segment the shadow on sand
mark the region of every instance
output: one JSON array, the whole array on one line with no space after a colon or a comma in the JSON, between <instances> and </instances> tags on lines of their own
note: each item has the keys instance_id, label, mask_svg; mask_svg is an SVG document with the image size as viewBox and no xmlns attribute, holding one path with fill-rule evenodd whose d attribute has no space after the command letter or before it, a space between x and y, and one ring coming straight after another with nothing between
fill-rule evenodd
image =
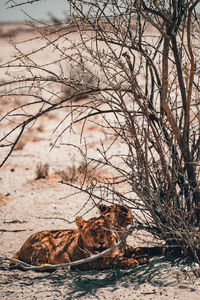
<instances>
[{"instance_id":1,"label":"shadow on sand","mask_svg":"<svg viewBox=\"0 0 200 300\"><path fill-rule=\"evenodd\" d=\"M102 299L100 295L102 290L107 289L112 292L120 288L131 288L138 289L143 283L149 283L154 286L176 286L180 281L180 276L188 277L187 276L186 268L192 266L191 262L181 260L170 257L155 257L146 265L140 266L134 269L124 270L119 269L102 271L89 271L85 272L81 271L68 271L63 269L52 272L41 272L13 270L9 270L1 264L0 269L0 275L1 279L0 283L0 287L4 292L3 296L12 297L12 298L17 295L26 298L33 299L33 295L38 295L38 299L44 298L53 299L56 297L60 299L76 299L80 298L85 299L89 298Z\"/></svg>"}]
</instances>

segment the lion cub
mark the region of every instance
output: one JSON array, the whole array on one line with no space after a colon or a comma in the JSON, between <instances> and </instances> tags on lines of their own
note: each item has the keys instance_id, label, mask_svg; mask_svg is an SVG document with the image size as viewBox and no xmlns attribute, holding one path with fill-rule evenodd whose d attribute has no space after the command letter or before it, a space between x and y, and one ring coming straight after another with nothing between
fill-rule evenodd
<instances>
[{"instance_id":1,"label":"lion cub","mask_svg":"<svg viewBox=\"0 0 200 300\"><path fill-rule=\"evenodd\" d=\"M86 258L103 251L118 243L118 236L114 230L110 220L101 215L99 218L92 218L87 221L80 217L76 218L77 229L67 230L42 231L34 234L29 237L18 252L17 251L12 257L21 260L29 264L40 266L51 264L61 264ZM123 251L119 246L111 252L91 262L81 264L75 267L81 270L87 270L96 269L101 270L115 267L122 268L134 267L139 265L139 262L133 257L125 257ZM10 265L16 265L15 263L11 262Z\"/></svg>"},{"instance_id":2,"label":"lion cub","mask_svg":"<svg viewBox=\"0 0 200 300\"><path fill-rule=\"evenodd\" d=\"M127 226L128 225L133 225L133 218L132 214L131 209L126 206L117 204L114 204L110 206L108 206L104 204L97 204L97 206L100 212L100 215L110 221L112 228L115 232L120 240L124 234ZM134 258L140 262L140 264L145 263L148 261L150 251L148 247L143 248L137 247L138 248L134 248L131 246L126 244L126 241L124 241L121 246L121 248L123 252L124 257L130 257Z\"/></svg>"},{"instance_id":3,"label":"lion cub","mask_svg":"<svg viewBox=\"0 0 200 300\"><path fill-rule=\"evenodd\" d=\"M100 213L100 215L104 217L108 220L109 220L112 225L113 229L115 230L119 237L120 238L122 237L125 232L127 225L132 225L133 223L133 218L132 214L131 209L123 205L114 204L110 206L108 206L104 204L97 204L97 208L99 209Z\"/></svg>"}]
</instances>

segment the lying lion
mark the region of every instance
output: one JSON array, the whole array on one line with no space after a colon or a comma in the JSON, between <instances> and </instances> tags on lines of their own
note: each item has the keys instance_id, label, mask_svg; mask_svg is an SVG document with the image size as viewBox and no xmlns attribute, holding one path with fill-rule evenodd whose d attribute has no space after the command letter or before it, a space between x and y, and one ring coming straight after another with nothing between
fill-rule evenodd
<instances>
[{"instance_id":1,"label":"lying lion","mask_svg":"<svg viewBox=\"0 0 200 300\"><path fill-rule=\"evenodd\" d=\"M129 225L133 225L133 216L131 210L131 209L124 205L114 204L110 206L108 206L104 204L98 204L97 206L100 212L101 216L105 217L105 218L111 222L112 228L118 236L119 239L121 239L125 232L127 226ZM126 244L125 240L121 245L122 250L129 256L136 253L136 249ZM139 248L137 248L137 253L138 251L140 252Z\"/></svg>"},{"instance_id":2,"label":"lying lion","mask_svg":"<svg viewBox=\"0 0 200 300\"><path fill-rule=\"evenodd\" d=\"M114 204L110 206L108 206L104 204L97 204L98 210L99 208L100 215L110 221L112 228L120 239L121 239L125 232L128 225L133 225L133 216L130 208L124 205ZM162 255L166 252L167 252L166 248L162 246L148 247L140 247L134 248L131 246L126 244L126 240L121 244L122 252L123 250L123 255L127 257L134 257L141 262L144 261L144 262L148 261L149 257L151 256Z\"/></svg>"},{"instance_id":3,"label":"lying lion","mask_svg":"<svg viewBox=\"0 0 200 300\"><path fill-rule=\"evenodd\" d=\"M111 247L117 243L119 239L109 219L102 216L98 218L92 218L87 221L80 217L76 218L77 229L67 230L41 231L30 236L18 252L13 255L13 258L20 260L31 265L42 266L61 264L86 258L103 251ZM87 270L96 269L100 270L112 268L123 268L136 267L141 263L145 263L147 260L145 256L139 257L135 252L128 258L120 247L117 247L116 249L96 260L91 262L80 264L77 268L81 270ZM10 262L11 266L16 265L14 262Z\"/></svg>"},{"instance_id":4,"label":"lying lion","mask_svg":"<svg viewBox=\"0 0 200 300\"><path fill-rule=\"evenodd\" d=\"M97 206L100 212L101 216L103 216L110 221L111 224L113 228L113 230L115 230L120 238L122 237L124 233L127 226L133 224L133 218L132 214L131 209L126 206L122 205L114 204L110 206L108 206L104 204L97 204Z\"/></svg>"}]
</instances>

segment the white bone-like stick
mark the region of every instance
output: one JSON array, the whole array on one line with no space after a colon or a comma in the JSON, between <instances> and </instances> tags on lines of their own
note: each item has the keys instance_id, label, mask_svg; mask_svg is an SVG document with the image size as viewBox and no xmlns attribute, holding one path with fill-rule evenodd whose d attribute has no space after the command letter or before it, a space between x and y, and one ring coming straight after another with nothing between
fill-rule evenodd
<instances>
[{"instance_id":1,"label":"white bone-like stick","mask_svg":"<svg viewBox=\"0 0 200 300\"><path fill-rule=\"evenodd\" d=\"M20 260L12 258L0 257L0 261L7 260L14 262L21 266L24 270L45 270L62 268L75 266L81 264L85 263L90 262L97 259L110 252L120 245L123 241L125 241L128 235L129 235L133 228L133 226L129 225L126 228L125 234L122 237L119 242L114 245L110 248L105 250L98 254L91 256L90 257L75 261L62 264L49 265L41 266L37 266L28 264Z\"/></svg>"}]
</instances>

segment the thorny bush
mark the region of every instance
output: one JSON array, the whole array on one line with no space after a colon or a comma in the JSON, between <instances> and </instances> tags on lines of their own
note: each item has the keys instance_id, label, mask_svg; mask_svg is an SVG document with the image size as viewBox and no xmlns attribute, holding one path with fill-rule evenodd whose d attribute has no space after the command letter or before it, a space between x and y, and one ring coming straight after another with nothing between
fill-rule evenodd
<instances>
[{"instance_id":1,"label":"thorny bush","mask_svg":"<svg viewBox=\"0 0 200 300\"><path fill-rule=\"evenodd\" d=\"M1 117L1 122L8 120L13 122L13 128L1 136L0 142L6 151L2 164L7 160L28 126L43 115L53 111L67 109L71 118L60 135L73 128L74 124L82 121L81 137L83 137L85 128L92 123L106 133L107 141L100 141L96 149L97 155L88 155L87 142L79 150L87 163L96 163L96 168L108 170L113 175L102 182L97 180L78 185L70 182L66 183L87 194L90 199L96 202L103 200L122 202L133 208L135 223L138 227L152 233L158 240L163 239L169 247L179 246L184 254L191 255L198 261L199 256L200 191L199 186L200 135L199 86L200 71L199 46L199 18L195 10L199 2L193 0L171 1L115 0L117 1L68 0L71 15L67 21L48 24L35 23L30 20L29 24L37 33L35 40L42 37L43 45L27 53L21 52L19 44L12 42L18 54L8 62L0 66L14 78L0 84L2 101L15 99L19 94L27 99ZM52 52L52 60L45 64L39 63L34 55L40 53L45 49ZM17 77L15 70L22 71ZM84 98L84 103L75 101ZM60 125L67 119L67 114L65 119L61 120ZM19 5L13 1L13 6Z\"/></svg>"}]
</instances>

